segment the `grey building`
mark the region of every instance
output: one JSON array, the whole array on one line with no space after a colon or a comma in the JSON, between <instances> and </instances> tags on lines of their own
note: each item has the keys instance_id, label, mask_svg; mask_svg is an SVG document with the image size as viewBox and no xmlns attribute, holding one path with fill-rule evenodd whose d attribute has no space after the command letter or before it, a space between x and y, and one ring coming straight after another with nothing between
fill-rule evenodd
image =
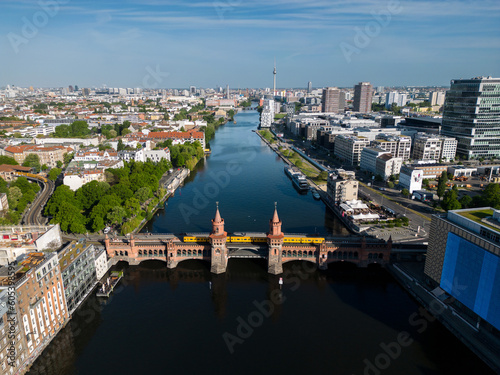
<instances>
[{"instance_id":1,"label":"grey building","mask_svg":"<svg viewBox=\"0 0 500 375\"><path fill-rule=\"evenodd\" d=\"M452 80L450 90L446 92L446 97L444 105L442 127L441 131L443 135L454 137L458 139L457 153L470 159L480 157L490 158L500 156L500 78L482 77L477 78Z\"/></svg>"},{"instance_id":2,"label":"grey building","mask_svg":"<svg viewBox=\"0 0 500 375\"><path fill-rule=\"evenodd\" d=\"M63 279L64 291L67 303L69 315L72 314L94 288L97 283L95 260L95 250L93 244L88 244L83 240L79 240L78 242L74 241L57 253Z\"/></svg>"}]
</instances>

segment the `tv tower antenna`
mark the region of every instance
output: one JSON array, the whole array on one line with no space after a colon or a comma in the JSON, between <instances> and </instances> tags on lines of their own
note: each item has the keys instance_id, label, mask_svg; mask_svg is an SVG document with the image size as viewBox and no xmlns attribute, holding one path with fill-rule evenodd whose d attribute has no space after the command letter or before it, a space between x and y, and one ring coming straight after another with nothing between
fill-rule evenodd
<instances>
[{"instance_id":1,"label":"tv tower antenna","mask_svg":"<svg viewBox=\"0 0 500 375\"><path fill-rule=\"evenodd\" d=\"M276 73L277 75L276 66L276 59L274 59L274 63L273 78L273 95L276 96Z\"/></svg>"}]
</instances>

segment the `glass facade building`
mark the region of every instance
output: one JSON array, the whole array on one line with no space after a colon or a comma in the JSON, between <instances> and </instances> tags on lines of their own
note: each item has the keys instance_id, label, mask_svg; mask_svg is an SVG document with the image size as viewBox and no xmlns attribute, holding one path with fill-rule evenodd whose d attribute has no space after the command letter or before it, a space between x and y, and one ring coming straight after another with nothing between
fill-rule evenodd
<instances>
[{"instance_id":1,"label":"glass facade building","mask_svg":"<svg viewBox=\"0 0 500 375\"><path fill-rule=\"evenodd\" d=\"M457 149L457 154L468 159L481 157L488 158L500 156L500 78L481 77L470 79L452 80L450 89L446 94L441 132L444 135L457 138L458 142Z\"/></svg>"}]
</instances>

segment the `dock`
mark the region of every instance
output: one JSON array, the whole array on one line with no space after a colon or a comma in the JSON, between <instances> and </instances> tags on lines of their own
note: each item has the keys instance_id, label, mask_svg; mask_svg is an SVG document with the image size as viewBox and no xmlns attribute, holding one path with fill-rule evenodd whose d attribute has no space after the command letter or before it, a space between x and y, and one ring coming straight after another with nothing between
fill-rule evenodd
<instances>
[{"instance_id":1,"label":"dock","mask_svg":"<svg viewBox=\"0 0 500 375\"><path fill-rule=\"evenodd\" d=\"M123 271L112 271L111 276L106 279L106 280L98 290L96 294L97 297L104 297L109 298L110 295L123 276Z\"/></svg>"}]
</instances>

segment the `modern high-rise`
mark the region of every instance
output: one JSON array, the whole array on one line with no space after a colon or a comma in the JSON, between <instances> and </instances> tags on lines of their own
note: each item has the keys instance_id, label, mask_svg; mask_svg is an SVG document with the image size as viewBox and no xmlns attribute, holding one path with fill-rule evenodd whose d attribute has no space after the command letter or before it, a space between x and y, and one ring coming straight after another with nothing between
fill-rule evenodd
<instances>
[{"instance_id":1,"label":"modern high-rise","mask_svg":"<svg viewBox=\"0 0 500 375\"><path fill-rule=\"evenodd\" d=\"M477 329L483 328L497 336L500 329L500 245L500 211L487 207L469 209L455 210L449 211L445 214L434 215L432 219L425 268L425 272L432 286L442 294L443 300L449 297L453 297L447 305L455 311L455 315L459 316Z\"/></svg>"},{"instance_id":2,"label":"modern high-rise","mask_svg":"<svg viewBox=\"0 0 500 375\"><path fill-rule=\"evenodd\" d=\"M339 111L339 101L340 91L338 88L334 87L328 87L323 89L322 96L322 112L326 112L335 113Z\"/></svg>"},{"instance_id":3,"label":"modern high-rise","mask_svg":"<svg viewBox=\"0 0 500 375\"><path fill-rule=\"evenodd\" d=\"M467 157L468 159L482 157L488 158L500 156L500 78L482 77L477 78L452 80L450 89L446 94L441 131L443 135L454 137L458 139L457 154Z\"/></svg>"},{"instance_id":4,"label":"modern high-rise","mask_svg":"<svg viewBox=\"0 0 500 375\"><path fill-rule=\"evenodd\" d=\"M312 91L312 82L310 81L309 80L307 89L308 93L311 93Z\"/></svg>"},{"instance_id":5,"label":"modern high-rise","mask_svg":"<svg viewBox=\"0 0 500 375\"><path fill-rule=\"evenodd\" d=\"M365 112L363 113L371 112L372 96L372 85L368 82L361 82L354 86L353 110L357 112Z\"/></svg>"},{"instance_id":6,"label":"modern high-rise","mask_svg":"<svg viewBox=\"0 0 500 375\"><path fill-rule=\"evenodd\" d=\"M433 91L435 92L430 92L429 97L429 101L432 107L433 106L442 106L444 105L445 97L445 92L443 91Z\"/></svg>"}]
</instances>

